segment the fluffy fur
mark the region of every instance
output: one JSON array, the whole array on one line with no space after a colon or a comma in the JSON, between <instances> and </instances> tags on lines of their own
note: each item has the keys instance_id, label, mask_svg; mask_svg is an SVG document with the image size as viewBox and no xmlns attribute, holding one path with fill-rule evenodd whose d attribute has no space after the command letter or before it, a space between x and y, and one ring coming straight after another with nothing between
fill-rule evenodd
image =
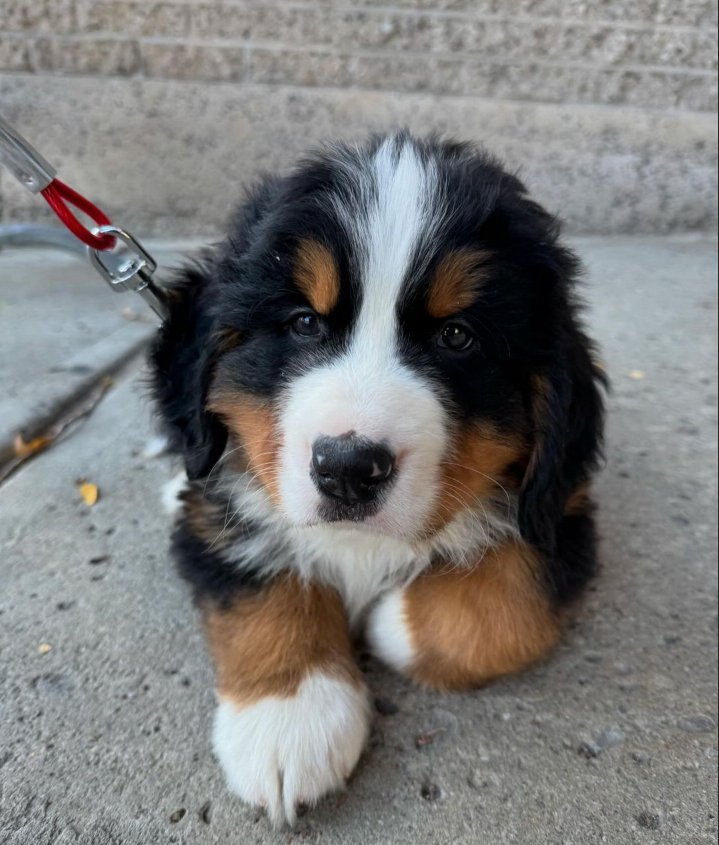
<instances>
[{"instance_id":1,"label":"fluffy fur","mask_svg":"<svg viewBox=\"0 0 719 845\"><path fill-rule=\"evenodd\" d=\"M560 226L494 158L472 146L418 139L402 133L357 146L329 146L284 178L266 178L250 193L223 242L183 273L170 292L170 314L151 353L156 395L174 450L184 457L189 483L175 539L177 561L207 619L219 609L233 613L240 637L246 609L267 595L267 619L277 619L274 640L259 657L272 667L272 648L291 649L297 633L272 606L272 585L289 576L299 579L302 609L316 621L307 649L325 654L315 584L329 591L353 633L365 632L376 654L415 679L444 689L484 682L540 658L556 639L560 611L581 592L597 566L589 482L600 457L603 419L600 372L581 324L575 290L579 261L559 240ZM322 681L321 696L336 700L336 713L352 712L352 729L331 731L339 769L311 747L328 743L326 717L310 702L317 688L316 667L294 654L291 677L305 677L307 686L289 698L222 702L215 743L232 787L248 802L268 802L274 821L294 818L294 801L317 799L350 772L365 736L357 691L348 711L346 693ZM322 474L318 443L346 449L341 477ZM470 604L451 579L458 569L479 573ZM464 637L483 636L483 642L454 642L445 622L461 611ZM231 652L216 656L240 681L247 667L233 664ZM390 461L386 474L364 456L373 453ZM281 727L291 717L302 737ZM433 652L433 636L441 639L441 659ZM352 655L342 652L336 662L344 667Z\"/></svg>"},{"instance_id":2,"label":"fluffy fur","mask_svg":"<svg viewBox=\"0 0 719 845\"><path fill-rule=\"evenodd\" d=\"M271 819L277 824L295 822L297 805L315 803L328 792L341 789L359 760L369 732L369 700L366 689L358 689L340 680L318 673L309 676L294 697L268 697L249 707L240 709L231 701L221 701L216 712L213 736L215 752L224 769L230 788L246 802L266 808Z\"/></svg>"}]
</instances>

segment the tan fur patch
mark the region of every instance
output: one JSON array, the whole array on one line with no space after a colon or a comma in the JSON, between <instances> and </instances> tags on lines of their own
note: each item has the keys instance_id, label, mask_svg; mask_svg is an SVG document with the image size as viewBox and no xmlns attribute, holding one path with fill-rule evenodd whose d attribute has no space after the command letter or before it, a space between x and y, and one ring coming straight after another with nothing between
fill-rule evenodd
<instances>
[{"instance_id":1,"label":"tan fur patch","mask_svg":"<svg viewBox=\"0 0 719 845\"><path fill-rule=\"evenodd\" d=\"M509 542L502 547L489 553L474 571L434 571L416 580L406 591L406 609L411 638L417 657L410 674L421 683L443 690L454 690L476 688L504 675L515 673L545 656L558 641L559 624L539 579L540 563L530 548L523 543Z\"/></svg>"},{"instance_id":2,"label":"tan fur patch","mask_svg":"<svg viewBox=\"0 0 719 845\"><path fill-rule=\"evenodd\" d=\"M328 315L335 307L339 298L340 290L340 282L339 269L335 258L326 247L312 239L303 242L297 251L294 269L294 276L298 286L318 314Z\"/></svg>"},{"instance_id":3,"label":"tan fur patch","mask_svg":"<svg viewBox=\"0 0 719 845\"><path fill-rule=\"evenodd\" d=\"M232 518L232 513L226 496L217 499L203 489L208 485L204 483L191 485L181 496L184 503L184 520L191 534L202 541L215 552L219 553L231 547L237 540L243 529L243 523Z\"/></svg>"},{"instance_id":4,"label":"tan fur patch","mask_svg":"<svg viewBox=\"0 0 719 845\"><path fill-rule=\"evenodd\" d=\"M435 318L446 318L469 307L476 301L482 282L488 278L488 264L492 255L463 248L450 253L443 258L438 267L428 293L427 308L429 315Z\"/></svg>"},{"instance_id":5,"label":"tan fur patch","mask_svg":"<svg viewBox=\"0 0 719 845\"><path fill-rule=\"evenodd\" d=\"M456 447L442 464L441 489L433 530L437 531L453 519L461 510L478 507L478 501L490 499L502 501L507 497L505 491L511 483L508 471L514 465L520 465L528 460L529 447L525 438L520 435L504 434L485 424L475 424L467 427L456 435Z\"/></svg>"},{"instance_id":6,"label":"tan fur patch","mask_svg":"<svg viewBox=\"0 0 719 845\"><path fill-rule=\"evenodd\" d=\"M362 683L361 674L354 660L348 624L340 596L332 589L317 585L304 586L296 576L283 576L261 591L241 599L229 610L207 609L204 616L209 643L217 665L218 693L246 706L268 696L287 697L294 695L310 672L318 670L335 675L359 687Z\"/></svg>"},{"instance_id":7,"label":"tan fur patch","mask_svg":"<svg viewBox=\"0 0 719 845\"><path fill-rule=\"evenodd\" d=\"M221 418L230 431L243 447L245 463L240 469L254 474L275 501L279 501L279 460L280 438L273 408L268 402L248 394L219 392L211 396L209 408Z\"/></svg>"},{"instance_id":8,"label":"tan fur patch","mask_svg":"<svg viewBox=\"0 0 719 845\"><path fill-rule=\"evenodd\" d=\"M580 486L569 499L565 508L565 516L569 516L584 515L591 511L592 505L590 483L585 483Z\"/></svg>"},{"instance_id":9,"label":"tan fur patch","mask_svg":"<svg viewBox=\"0 0 719 845\"><path fill-rule=\"evenodd\" d=\"M242 339L242 335L238 330L231 328L223 328L217 333L216 338L217 347L220 354L226 353L240 346Z\"/></svg>"}]
</instances>

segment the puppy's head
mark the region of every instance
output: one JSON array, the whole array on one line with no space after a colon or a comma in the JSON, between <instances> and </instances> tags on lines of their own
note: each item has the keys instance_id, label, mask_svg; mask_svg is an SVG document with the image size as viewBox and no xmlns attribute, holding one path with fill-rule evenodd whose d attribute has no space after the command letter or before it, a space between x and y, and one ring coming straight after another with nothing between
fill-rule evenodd
<instances>
[{"instance_id":1,"label":"puppy's head","mask_svg":"<svg viewBox=\"0 0 719 845\"><path fill-rule=\"evenodd\" d=\"M481 512L492 500L518 502L514 515L528 541L549 549L568 498L592 469L599 447L601 407L589 345L578 324L572 290L578 263L559 243L557 222L528 198L524 186L489 157L472 148L399 136L375 140L364 148L335 147L309 160L287 179L265 181L243 207L227 240L197 270L190 270L174 291L172 311L153 352L159 402L194 479L208 475L227 447L243 454L247 470L286 519L299 527L351 522L378 533L413 540L436 533L463 511Z\"/></svg>"}]
</instances>

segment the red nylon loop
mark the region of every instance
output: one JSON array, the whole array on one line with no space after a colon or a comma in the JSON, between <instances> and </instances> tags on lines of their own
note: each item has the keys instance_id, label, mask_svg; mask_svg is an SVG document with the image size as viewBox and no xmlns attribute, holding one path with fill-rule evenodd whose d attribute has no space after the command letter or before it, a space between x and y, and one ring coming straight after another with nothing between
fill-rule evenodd
<instances>
[{"instance_id":1,"label":"red nylon loop","mask_svg":"<svg viewBox=\"0 0 719 845\"><path fill-rule=\"evenodd\" d=\"M68 204L79 210L88 216L99 226L111 226L111 222L101 210L84 197L60 181L56 179L41 193L45 199L64 225L79 239L91 248L102 251L108 251L114 248L117 239L109 235L95 235L84 226L71 211Z\"/></svg>"}]
</instances>

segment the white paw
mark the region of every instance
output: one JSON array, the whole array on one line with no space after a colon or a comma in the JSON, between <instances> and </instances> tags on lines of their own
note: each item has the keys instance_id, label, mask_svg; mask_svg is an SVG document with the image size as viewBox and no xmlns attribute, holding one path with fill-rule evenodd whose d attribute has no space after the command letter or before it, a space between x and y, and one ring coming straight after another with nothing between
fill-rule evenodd
<instances>
[{"instance_id":1,"label":"white paw","mask_svg":"<svg viewBox=\"0 0 719 845\"><path fill-rule=\"evenodd\" d=\"M296 696L286 699L268 698L244 709L229 700L222 701L217 710L214 729L214 748L225 773L230 789L249 804L266 808L275 826L296 822L298 804L315 805L324 795L342 789L357 763L368 738L370 710L367 690L321 673L315 673L303 682Z\"/></svg>"},{"instance_id":2,"label":"white paw","mask_svg":"<svg viewBox=\"0 0 719 845\"><path fill-rule=\"evenodd\" d=\"M395 590L381 599L371 612L367 621L366 636L372 652L389 666L400 672L407 670L415 660L415 651L412 641L403 590Z\"/></svg>"},{"instance_id":3,"label":"white paw","mask_svg":"<svg viewBox=\"0 0 719 845\"><path fill-rule=\"evenodd\" d=\"M161 487L161 500L164 511L170 516L175 517L178 515L182 507L182 501L181 496L188 488L189 483L186 472L182 471L176 475Z\"/></svg>"}]
</instances>

